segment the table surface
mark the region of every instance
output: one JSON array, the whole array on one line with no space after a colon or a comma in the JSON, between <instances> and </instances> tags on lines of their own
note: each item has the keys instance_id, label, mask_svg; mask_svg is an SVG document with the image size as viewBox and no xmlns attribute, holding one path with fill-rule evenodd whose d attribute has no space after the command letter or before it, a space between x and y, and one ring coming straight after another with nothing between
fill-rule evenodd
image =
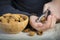
<instances>
[{"instance_id":1,"label":"table surface","mask_svg":"<svg viewBox=\"0 0 60 40\"><path fill-rule=\"evenodd\" d=\"M3 40L7 39L11 39L18 40L16 39L25 40L41 40L39 39L44 40L56 40L56 39L60 34L59 29L60 31L60 24L56 24L55 28L54 29L50 29L47 31L43 33L44 34L40 36L35 34L34 36L28 36L28 33L25 33L21 32L17 34L9 34L3 33L0 29L0 39L5 39Z\"/></svg>"}]
</instances>

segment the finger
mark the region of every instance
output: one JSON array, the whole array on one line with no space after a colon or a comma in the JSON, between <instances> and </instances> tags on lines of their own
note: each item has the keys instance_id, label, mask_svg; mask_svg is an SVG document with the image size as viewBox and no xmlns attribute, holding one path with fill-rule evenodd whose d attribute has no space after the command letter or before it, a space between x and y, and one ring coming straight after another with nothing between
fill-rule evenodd
<instances>
[{"instance_id":1,"label":"finger","mask_svg":"<svg viewBox=\"0 0 60 40\"><path fill-rule=\"evenodd\" d=\"M45 25L46 29L49 29L51 25L52 20L52 16L50 14L48 17Z\"/></svg>"},{"instance_id":2,"label":"finger","mask_svg":"<svg viewBox=\"0 0 60 40\"><path fill-rule=\"evenodd\" d=\"M56 23L56 19L55 16L52 16L52 20L51 27L52 29L54 27Z\"/></svg>"}]
</instances>

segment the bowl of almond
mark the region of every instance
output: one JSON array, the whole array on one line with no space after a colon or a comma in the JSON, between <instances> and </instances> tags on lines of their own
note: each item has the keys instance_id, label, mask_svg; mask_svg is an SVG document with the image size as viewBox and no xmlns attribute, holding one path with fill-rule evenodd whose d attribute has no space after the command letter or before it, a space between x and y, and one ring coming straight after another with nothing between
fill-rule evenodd
<instances>
[{"instance_id":1,"label":"bowl of almond","mask_svg":"<svg viewBox=\"0 0 60 40\"><path fill-rule=\"evenodd\" d=\"M4 15L0 16L0 24L1 28L3 31L4 32L11 34L15 34L21 32L23 30L25 30L23 29L27 26L28 22L29 19L27 15L20 14L16 14L6 13L7 14L2 14Z\"/></svg>"}]
</instances>

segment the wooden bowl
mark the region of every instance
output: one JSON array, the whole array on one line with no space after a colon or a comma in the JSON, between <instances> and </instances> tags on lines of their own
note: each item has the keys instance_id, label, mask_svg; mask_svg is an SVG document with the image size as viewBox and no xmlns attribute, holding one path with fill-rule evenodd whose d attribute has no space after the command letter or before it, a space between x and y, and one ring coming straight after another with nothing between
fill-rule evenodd
<instances>
[{"instance_id":1,"label":"wooden bowl","mask_svg":"<svg viewBox=\"0 0 60 40\"><path fill-rule=\"evenodd\" d=\"M12 22L8 23L5 22L4 24L4 22L0 22L1 29L5 32L11 34L15 34L21 32L23 30L25 30L23 29L27 26L28 22L28 18L29 20L28 16L21 14L14 14L16 15L20 15L25 18L25 20L20 22L14 21L13 21L10 19ZM12 13L11 15L13 15ZM5 15L6 15L6 14L5 13ZM4 16L4 15L3 14L3 16Z\"/></svg>"}]
</instances>

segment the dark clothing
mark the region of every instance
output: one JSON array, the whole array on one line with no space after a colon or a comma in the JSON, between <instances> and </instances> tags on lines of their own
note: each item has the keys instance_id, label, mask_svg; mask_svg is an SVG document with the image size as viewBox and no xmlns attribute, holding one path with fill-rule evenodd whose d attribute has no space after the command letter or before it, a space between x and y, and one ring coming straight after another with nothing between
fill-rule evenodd
<instances>
[{"instance_id":1,"label":"dark clothing","mask_svg":"<svg viewBox=\"0 0 60 40\"><path fill-rule=\"evenodd\" d=\"M29 16L32 14L30 13L35 13L40 16L42 13L44 4L48 2L48 0L4 0L0 0L0 14L9 13L18 13L25 14ZM49 0L50 1L52 0Z\"/></svg>"}]
</instances>

